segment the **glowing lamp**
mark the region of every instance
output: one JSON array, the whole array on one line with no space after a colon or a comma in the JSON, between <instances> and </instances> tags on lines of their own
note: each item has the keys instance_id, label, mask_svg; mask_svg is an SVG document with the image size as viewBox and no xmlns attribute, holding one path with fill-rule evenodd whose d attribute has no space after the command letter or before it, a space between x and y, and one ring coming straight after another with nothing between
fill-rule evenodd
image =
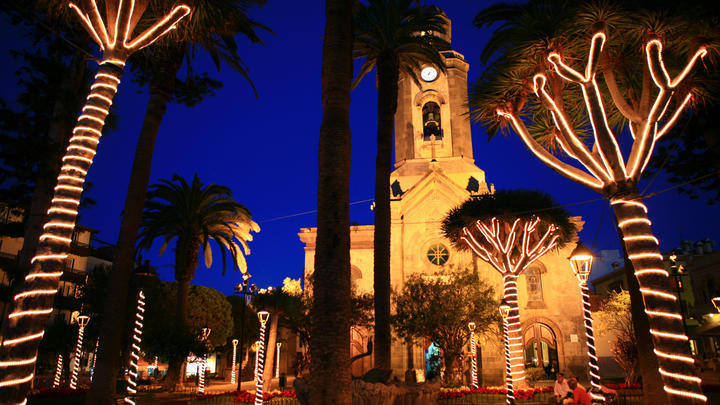
<instances>
[{"instance_id":1,"label":"glowing lamp","mask_svg":"<svg viewBox=\"0 0 720 405\"><path fill-rule=\"evenodd\" d=\"M470 332L471 365L471 383L473 388L479 388L477 369L477 359L475 332L476 324L473 322L469 322L468 325Z\"/></svg>"},{"instance_id":2,"label":"glowing lamp","mask_svg":"<svg viewBox=\"0 0 720 405\"><path fill-rule=\"evenodd\" d=\"M90 319L90 317L86 315L81 315L79 316L78 316L77 320L80 327L83 328L87 325Z\"/></svg>"},{"instance_id":3,"label":"glowing lamp","mask_svg":"<svg viewBox=\"0 0 720 405\"><path fill-rule=\"evenodd\" d=\"M263 326L264 326L268 320L270 315L269 312L265 311L261 311L257 313L259 321L260 321L262 327Z\"/></svg>"},{"instance_id":4,"label":"glowing lamp","mask_svg":"<svg viewBox=\"0 0 720 405\"><path fill-rule=\"evenodd\" d=\"M476 325L474 322L470 322L468 325L470 331L473 332L475 331Z\"/></svg>"},{"instance_id":5,"label":"glowing lamp","mask_svg":"<svg viewBox=\"0 0 720 405\"><path fill-rule=\"evenodd\" d=\"M78 377L80 366L80 362L82 355L82 348L84 332L85 326L89 323L90 317L86 315L80 315L75 318L79 326L77 342L76 346L75 355L73 362L73 367L71 376L70 387L72 389L77 389Z\"/></svg>"},{"instance_id":6,"label":"glowing lamp","mask_svg":"<svg viewBox=\"0 0 720 405\"><path fill-rule=\"evenodd\" d=\"M503 300L499 308L499 311L504 320L505 319L510 315L510 313L511 307Z\"/></svg>"},{"instance_id":7,"label":"glowing lamp","mask_svg":"<svg viewBox=\"0 0 720 405\"><path fill-rule=\"evenodd\" d=\"M718 312L720 312L720 297L714 297L712 300L712 302Z\"/></svg>"},{"instance_id":8,"label":"glowing lamp","mask_svg":"<svg viewBox=\"0 0 720 405\"><path fill-rule=\"evenodd\" d=\"M579 281L583 283L587 282L591 270L593 259L593 252L582 244L581 242L578 242L576 247L569 258L572 269Z\"/></svg>"}]
</instances>

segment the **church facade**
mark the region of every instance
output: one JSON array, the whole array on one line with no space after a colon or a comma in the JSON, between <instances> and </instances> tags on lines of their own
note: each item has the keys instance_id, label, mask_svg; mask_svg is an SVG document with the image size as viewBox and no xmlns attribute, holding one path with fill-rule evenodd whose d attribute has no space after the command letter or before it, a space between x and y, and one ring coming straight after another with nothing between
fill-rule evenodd
<instances>
[{"instance_id":1,"label":"church facade","mask_svg":"<svg viewBox=\"0 0 720 405\"><path fill-rule=\"evenodd\" d=\"M475 194L494 193L494 186L486 181L485 172L476 165L473 156L471 132L467 103L467 77L469 66L461 53L450 50L442 52L447 68L445 73L432 66L424 66L417 75L420 79L419 85L408 76L401 76L399 84L398 107L395 119L395 168L391 175L391 281L393 289L399 291L410 275L418 273L430 276L443 266L474 269L496 292L499 301L502 297L502 277L496 270L467 251L456 251L442 234L441 223L447 212ZM519 278L520 310L526 366L530 368L548 368L554 364L567 374L574 374L585 380L587 373L587 356L580 290L567 258L576 244L572 243L562 249L550 252L535 263ZM353 287L359 292L373 292L373 225L351 226L351 258ZM498 336L487 335L478 348L479 366L483 385L499 385L503 382L504 360L502 343ZM404 342L394 341L392 349L393 373L402 379L407 369L424 369L428 341ZM313 271L316 228L301 228L299 236L304 245L306 276ZM352 330L352 355L364 352L369 337L366 331ZM360 375L372 367L372 357L367 357L353 364L353 375ZM573 219L582 226L579 218ZM450 41L449 31L445 40Z\"/></svg>"}]
</instances>

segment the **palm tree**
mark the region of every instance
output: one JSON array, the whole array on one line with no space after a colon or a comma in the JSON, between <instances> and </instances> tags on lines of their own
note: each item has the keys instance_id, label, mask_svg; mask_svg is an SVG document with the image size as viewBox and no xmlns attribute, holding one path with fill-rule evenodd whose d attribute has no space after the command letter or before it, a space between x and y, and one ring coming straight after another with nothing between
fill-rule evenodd
<instances>
[{"instance_id":1,"label":"palm tree","mask_svg":"<svg viewBox=\"0 0 720 405\"><path fill-rule=\"evenodd\" d=\"M529 265L551 250L560 248L572 239L577 231L575 224L570 221L568 212L563 208L559 208L550 196L544 192L524 190L499 190L492 194L487 194L471 198L449 212L442 224L443 232L457 249L466 250L470 249L479 257L501 273L504 282L503 299L510 307L508 319L510 324L508 341L522 341L517 294L517 279ZM517 353L509 356L508 390L515 390L522 387L526 387L523 356Z\"/></svg>"},{"instance_id":2,"label":"palm tree","mask_svg":"<svg viewBox=\"0 0 720 405\"><path fill-rule=\"evenodd\" d=\"M353 58L365 60L353 83L355 87L373 68L377 68L378 105L377 154L376 158L374 252L375 330L375 368L391 370L390 293L390 177L392 166L393 123L397 107L399 72L407 74L419 85L417 73L424 64L434 64L444 71L445 65L438 49L449 48L448 42L435 35L421 35L427 33L445 34L448 22L437 8L413 7L414 0L370 0L368 6L359 2L355 20L355 41Z\"/></svg>"},{"instance_id":3,"label":"palm tree","mask_svg":"<svg viewBox=\"0 0 720 405\"><path fill-rule=\"evenodd\" d=\"M113 21L127 28L122 30L105 29L111 25L104 22L94 1L88 6L94 10L84 10L71 2L69 6L79 14L82 23L102 50L102 59L86 102L62 160L62 165L44 229L30 271L15 297L12 312L8 315L9 321L3 324L3 344L0 353L1 364L0 375L0 401L7 403L21 403L25 400L33 378L37 349L49 315L72 237L84 182L96 153L103 127L122 75L126 59L133 53L149 45L175 26L184 17L189 14L190 8L184 4L174 7L166 17L155 23L141 18L150 0L140 0L128 2L106 2L106 21ZM136 26L148 28L143 32L133 36Z\"/></svg>"},{"instance_id":4,"label":"palm tree","mask_svg":"<svg viewBox=\"0 0 720 405\"><path fill-rule=\"evenodd\" d=\"M188 294L199 260L199 255L202 253L206 267L210 267L213 261L210 242L214 241L221 249L224 275L226 270L226 250L234 260L233 267L245 273L247 267L244 255L250 252L247 242L252 240L251 232L259 232L260 228L251 218L251 214L248 209L233 199L231 190L223 186L212 184L205 186L195 174L191 183L176 174L171 181L163 180L150 187L143 217L138 248L148 250L158 237L163 240L160 250L161 255L173 240L178 239L175 243L175 278L178 283L178 289L176 307L176 326L181 331L187 329L188 303ZM165 383L167 388L174 389L182 385L180 374L184 361L171 360Z\"/></svg>"},{"instance_id":5,"label":"palm tree","mask_svg":"<svg viewBox=\"0 0 720 405\"><path fill-rule=\"evenodd\" d=\"M494 60L472 89L471 104L473 118L487 126L491 134L510 125L533 153L560 174L584 185L608 198L618 222L618 228L642 296L666 397L672 403L704 402L683 326L683 321L667 273L663 268L658 240L652 234L646 208L637 186L657 141L666 134L686 107L713 97L705 89L713 72L693 72L698 60L706 55L710 66L716 60L718 32L702 6L685 7L669 2L633 5L613 1L578 3L532 1L520 6L497 5L481 12L476 19L477 26L501 22L484 53L485 60ZM531 15L547 16L565 12L564 24L556 26L531 19ZM619 139L626 124L634 140L626 160ZM551 35L534 34L528 24L555 28ZM588 60L581 72L576 71L578 60ZM647 361L643 366L643 375L652 374ZM565 162L569 156L583 169ZM552 153L558 145L564 154L560 156ZM597 72L602 73L602 84L597 81Z\"/></svg>"},{"instance_id":6,"label":"palm tree","mask_svg":"<svg viewBox=\"0 0 720 405\"><path fill-rule=\"evenodd\" d=\"M193 72L191 63L197 47L208 50L219 71L222 60L249 81L249 77L245 64L237 53L238 48L232 35L242 34L253 43L262 42L254 29L268 29L249 18L247 14L251 6L264 4L264 0L195 1L191 24L185 24L156 47L138 54L133 60L133 65L142 83L149 82L149 99L133 162L111 276L113 288L107 296L104 308L105 312L117 314L112 321L102 325L101 342L98 355L99 359L93 383L86 399L87 404L105 403L111 400L121 359L118 355L122 347L121 331L125 329L126 317L121 309L126 307L130 278L133 270L135 247L150 175L154 146L167 106L172 100L191 106L200 101L214 84L211 78L190 73L185 80L177 78L179 70L187 63L188 72Z\"/></svg>"},{"instance_id":7,"label":"palm tree","mask_svg":"<svg viewBox=\"0 0 720 405\"><path fill-rule=\"evenodd\" d=\"M318 206L315 260L310 329L310 402L319 405L350 405L352 399L350 365L350 301L351 291L350 268L350 235L349 186L351 151L351 135L349 121L351 84L353 72L352 58L353 36L353 0L327 0L325 8L326 19L323 46L321 81L321 96L323 111L318 150Z\"/></svg>"}]
</instances>

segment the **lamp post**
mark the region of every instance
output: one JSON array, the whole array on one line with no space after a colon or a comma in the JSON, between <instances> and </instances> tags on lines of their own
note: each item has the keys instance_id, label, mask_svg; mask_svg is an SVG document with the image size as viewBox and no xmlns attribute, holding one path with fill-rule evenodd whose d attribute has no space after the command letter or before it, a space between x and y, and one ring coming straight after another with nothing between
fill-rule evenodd
<instances>
[{"instance_id":1,"label":"lamp post","mask_svg":"<svg viewBox=\"0 0 720 405\"><path fill-rule=\"evenodd\" d=\"M253 345L253 347L256 353L255 358L254 372L253 377L253 381L257 380L258 370L258 353L260 349L261 342L259 341L255 341Z\"/></svg>"},{"instance_id":2,"label":"lamp post","mask_svg":"<svg viewBox=\"0 0 720 405\"><path fill-rule=\"evenodd\" d=\"M478 388L479 386L478 382L476 349L475 334L476 323L470 322L468 326L470 330L471 368L471 384L473 388Z\"/></svg>"},{"instance_id":3,"label":"lamp post","mask_svg":"<svg viewBox=\"0 0 720 405\"><path fill-rule=\"evenodd\" d=\"M601 393L598 359L596 352L593 328L593 323L589 298L589 290L587 284L588 278L591 270L593 258L593 252L579 242L569 258L572 269L579 282L582 297L584 313L584 322L586 333L586 338L589 360L589 372L591 389L589 393L593 400L604 402L605 398Z\"/></svg>"},{"instance_id":4,"label":"lamp post","mask_svg":"<svg viewBox=\"0 0 720 405\"><path fill-rule=\"evenodd\" d=\"M263 389L264 381L263 377L264 369L265 334L266 325L270 315L268 311L261 311L257 313L261 325L259 337L260 346L256 354L257 366L255 401L255 405L262 405L263 401Z\"/></svg>"},{"instance_id":5,"label":"lamp post","mask_svg":"<svg viewBox=\"0 0 720 405\"><path fill-rule=\"evenodd\" d=\"M131 346L131 353L129 361L128 373L126 390L127 394L124 400L126 404L135 405L135 401L134 401L137 391L138 364L139 364L141 348L140 347L142 335L145 309L145 297L142 289L140 289L138 295L136 313L136 317L133 328L133 336Z\"/></svg>"},{"instance_id":6,"label":"lamp post","mask_svg":"<svg viewBox=\"0 0 720 405\"><path fill-rule=\"evenodd\" d=\"M252 276L248 273L244 272L242 277L243 277L242 283L236 285L235 290L237 294L241 295L243 299L242 301L240 323L240 330L239 343L241 355L242 356L244 344L245 308L247 304L247 295L254 296L257 292L257 287L255 284L249 285L248 279ZM241 357L238 374L237 383L237 391L242 391L242 359Z\"/></svg>"},{"instance_id":7,"label":"lamp post","mask_svg":"<svg viewBox=\"0 0 720 405\"><path fill-rule=\"evenodd\" d=\"M282 344L281 342L277 342L276 345L276 362L275 378L279 378L280 364L280 351Z\"/></svg>"},{"instance_id":8,"label":"lamp post","mask_svg":"<svg viewBox=\"0 0 720 405\"><path fill-rule=\"evenodd\" d=\"M508 317L510 316L511 306L503 299L499 308L499 310L503 320L503 328L504 348L506 363L506 403L510 405L514 404L515 400L514 393L512 375L512 370L510 357L509 334Z\"/></svg>"},{"instance_id":9,"label":"lamp post","mask_svg":"<svg viewBox=\"0 0 720 405\"><path fill-rule=\"evenodd\" d=\"M73 363L73 368L71 376L70 387L72 389L77 389L78 374L79 372L81 356L82 356L82 345L85 326L89 323L90 317L86 315L81 315L77 317L77 322L79 326L75 355Z\"/></svg>"},{"instance_id":10,"label":"lamp post","mask_svg":"<svg viewBox=\"0 0 720 405\"><path fill-rule=\"evenodd\" d=\"M231 377L231 384L235 384L236 382L236 357L237 351L238 339L234 339L232 340L233 348L232 360Z\"/></svg>"},{"instance_id":11,"label":"lamp post","mask_svg":"<svg viewBox=\"0 0 720 405\"><path fill-rule=\"evenodd\" d=\"M207 360L207 352L203 356L203 357L198 375L198 394L205 394L205 376ZM207 349L208 345L207 340L211 332L211 328L205 327L202 330L201 340L205 345Z\"/></svg>"},{"instance_id":12,"label":"lamp post","mask_svg":"<svg viewBox=\"0 0 720 405\"><path fill-rule=\"evenodd\" d=\"M62 354L59 354L58 357L57 361L57 365L55 375L54 377L53 388L55 388L59 387L61 381L63 358Z\"/></svg>"}]
</instances>

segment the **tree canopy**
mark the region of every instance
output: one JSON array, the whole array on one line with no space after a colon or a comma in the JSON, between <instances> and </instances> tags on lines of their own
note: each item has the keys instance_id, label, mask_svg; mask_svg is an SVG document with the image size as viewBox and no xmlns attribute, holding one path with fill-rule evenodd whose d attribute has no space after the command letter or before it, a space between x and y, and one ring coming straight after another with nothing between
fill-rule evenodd
<instances>
[{"instance_id":1,"label":"tree canopy","mask_svg":"<svg viewBox=\"0 0 720 405\"><path fill-rule=\"evenodd\" d=\"M498 303L495 298L495 290L475 274L466 269L448 269L432 275L413 274L406 281L403 287L394 297L395 313L392 318L394 329L400 338L420 339L429 338L442 350L446 369L449 370L460 355L468 341L470 334L468 323L473 321L477 325L476 334L486 333L499 322Z\"/></svg>"}]
</instances>

